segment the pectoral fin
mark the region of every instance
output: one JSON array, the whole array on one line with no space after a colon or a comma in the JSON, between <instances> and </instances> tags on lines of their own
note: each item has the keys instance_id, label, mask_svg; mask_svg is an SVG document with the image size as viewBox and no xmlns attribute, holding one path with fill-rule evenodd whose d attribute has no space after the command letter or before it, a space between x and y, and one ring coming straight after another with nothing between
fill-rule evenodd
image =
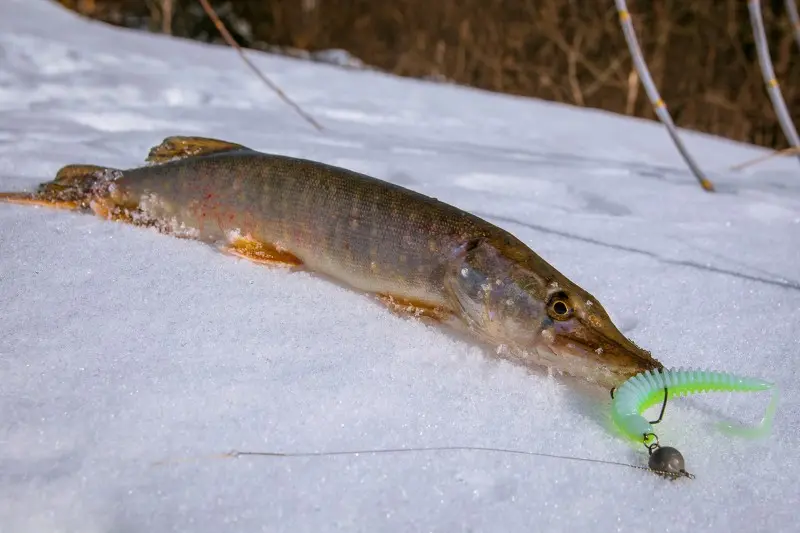
<instances>
[{"instance_id":1,"label":"pectoral fin","mask_svg":"<svg viewBox=\"0 0 800 533\"><path fill-rule=\"evenodd\" d=\"M389 294L382 293L377 295L380 301L385 305L393 312L401 316L406 316L429 319L438 322L443 322L450 316L449 312L441 307L431 303L413 300Z\"/></svg>"},{"instance_id":2,"label":"pectoral fin","mask_svg":"<svg viewBox=\"0 0 800 533\"><path fill-rule=\"evenodd\" d=\"M274 245L261 242L248 236L235 238L228 246L224 248L225 252L235 256L250 260L257 263L272 266L290 267L294 268L302 265L302 261L288 251L280 249Z\"/></svg>"}]
</instances>

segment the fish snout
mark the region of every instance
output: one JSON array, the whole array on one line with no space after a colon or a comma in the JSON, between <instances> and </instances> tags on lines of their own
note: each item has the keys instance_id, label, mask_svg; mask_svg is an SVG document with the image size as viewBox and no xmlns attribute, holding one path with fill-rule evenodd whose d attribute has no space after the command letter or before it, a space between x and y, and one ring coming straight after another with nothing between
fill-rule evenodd
<instances>
[{"instance_id":1,"label":"fish snout","mask_svg":"<svg viewBox=\"0 0 800 533\"><path fill-rule=\"evenodd\" d=\"M571 324L560 323L555 326L549 347L564 363L567 372L611 388L618 386L629 378L641 372L663 368L663 364L657 360L647 351L638 346L611 325L601 328L583 324L576 320Z\"/></svg>"}]
</instances>

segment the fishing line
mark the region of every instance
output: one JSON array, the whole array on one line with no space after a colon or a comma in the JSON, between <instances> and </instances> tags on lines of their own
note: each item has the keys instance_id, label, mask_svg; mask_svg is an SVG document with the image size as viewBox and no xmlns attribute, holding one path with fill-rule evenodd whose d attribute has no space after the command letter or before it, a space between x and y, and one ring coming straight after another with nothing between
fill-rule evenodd
<instances>
[{"instance_id":1,"label":"fishing line","mask_svg":"<svg viewBox=\"0 0 800 533\"><path fill-rule=\"evenodd\" d=\"M590 458L553 454L523 450L475 446L435 446L431 447L395 448L379 449L351 450L320 452L270 452L248 451L232 451L225 455L234 458L244 456L300 458L305 457L318 457L341 456L411 453L420 453L466 451L505 454L533 456L576 461L623 466L633 468L649 470L647 467L621 462Z\"/></svg>"},{"instance_id":2,"label":"fishing line","mask_svg":"<svg viewBox=\"0 0 800 533\"><path fill-rule=\"evenodd\" d=\"M728 373L703 370L659 369L654 371L647 370L628 379L619 388L615 387L610 390L612 401L612 419L625 436L644 445L649 454L648 466L608 460L507 448L479 446L442 446L325 451L317 452L233 451L212 456L218 458L261 457L285 458L310 458L388 454L449 452L462 451L528 456L616 466L648 471L674 480L682 477L693 479L694 475L686 471L683 455L673 447L660 445L658 437L653 429L653 425L662 422L671 393L679 396L711 391L754 392L774 388L773 384L759 379L743 377ZM770 404L760 426L756 428L745 428L729 426L728 431L736 434L758 436L768 433L777 405L777 388L775 386ZM647 406L661 401L660 414L656 420L649 421L642 416ZM663 390L663 399L659 398Z\"/></svg>"},{"instance_id":3,"label":"fishing line","mask_svg":"<svg viewBox=\"0 0 800 533\"><path fill-rule=\"evenodd\" d=\"M518 455L618 466L648 471L673 479L681 477L694 478L686 469L683 455L673 447L660 445L658 437L653 429L653 425L662 422L671 392L679 396L711 391L754 392L774 388L773 384L759 379L743 377L728 373L702 370L660 369L653 371L649 370L629 378L618 388L612 388L610 392L612 399L612 419L625 436L644 445L649 454L648 466L636 465L617 461L505 448L478 446L441 446L328 451L318 452L233 451L212 456L218 458L261 457L288 458L308 458L389 454L450 452L461 451ZM727 427L728 432L745 436L759 436L768 433L777 405L777 388L775 386L770 404L760 426L755 428ZM661 407L658 419L649 421L641 415L648 406L660 401ZM658 398L663 390L663 399Z\"/></svg>"},{"instance_id":4,"label":"fishing line","mask_svg":"<svg viewBox=\"0 0 800 533\"><path fill-rule=\"evenodd\" d=\"M670 472L662 471L646 466L608 460L556 454L507 448L476 446L432 446L428 447L394 448L353 450L341 450L321 452L282 452L260 451L242 451L234 450L224 453L204 457L223 458L256 457L291 458L317 458L341 456L378 455L385 454L452 452L461 451L528 456L618 466L653 472L669 478L681 477L681 475ZM664 414L668 397L666 386L664 390L665 394L659 417L654 423L660 422ZM612 388L610 392L613 400L617 388ZM168 462L177 462L177 459L172 461L162 461L155 464L164 464ZM192 458L184 458L184 462Z\"/></svg>"},{"instance_id":5,"label":"fishing line","mask_svg":"<svg viewBox=\"0 0 800 533\"><path fill-rule=\"evenodd\" d=\"M322 452L282 452L260 451L241 451L235 450L228 452L204 457L223 458L258 457L291 458L315 458L341 456L350 456L411 453L428 453L461 451L529 456L617 466L649 471L671 477L676 477L667 472L656 471L646 466L607 460L514 449L477 446L433 446L431 447L393 448L375 449L326 451ZM162 465L169 462L176 462L176 460L168 461L157 462ZM191 460L191 458L186 458L182 461Z\"/></svg>"}]
</instances>

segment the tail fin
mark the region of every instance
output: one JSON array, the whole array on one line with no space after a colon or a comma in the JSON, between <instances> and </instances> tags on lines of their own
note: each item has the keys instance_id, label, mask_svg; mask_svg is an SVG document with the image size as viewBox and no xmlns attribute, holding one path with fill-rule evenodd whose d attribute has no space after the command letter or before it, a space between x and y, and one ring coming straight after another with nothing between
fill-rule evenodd
<instances>
[{"instance_id":1,"label":"tail fin","mask_svg":"<svg viewBox=\"0 0 800 533\"><path fill-rule=\"evenodd\" d=\"M120 172L113 169L92 165L67 165L59 170L54 180L40 184L36 191L31 193L17 192L0 192L0 202L33 205L37 205L70 210L91 210L91 201L98 197L98 184L114 179L114 174Z\"/></svg>"}]
</instances>

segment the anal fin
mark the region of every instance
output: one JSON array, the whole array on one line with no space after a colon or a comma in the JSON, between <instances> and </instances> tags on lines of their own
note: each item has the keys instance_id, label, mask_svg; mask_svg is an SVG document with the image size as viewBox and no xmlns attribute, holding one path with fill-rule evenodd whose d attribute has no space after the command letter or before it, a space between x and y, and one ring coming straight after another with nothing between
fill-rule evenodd
<instances>
[{"instance_id":1,"label":"anal fin","mask_svg":"<svg viewBox=\"0 0 800 533\"><path fill-rule=\"evenodd\" d=\"M224 248L225 252L257 263L272 266L276 266L296 268L303 264L301 260L286 250L282 250L274 245L262 242L247 236L237 238Z\"/></svg>"},{"instance_id":2,"label":"anal fin","mask_svg":"<svg viewBox=\"0 0 800 533\"><path fill-rule=\"evenodd\" d=\"M231 151L242 150L247 150L246 146L230 142L211 138L191 136L171 136L164 139L161 143L150 150L146 161L152 163L164 163L193 156L206 155Z\"/></svg>"}]
</instances>

